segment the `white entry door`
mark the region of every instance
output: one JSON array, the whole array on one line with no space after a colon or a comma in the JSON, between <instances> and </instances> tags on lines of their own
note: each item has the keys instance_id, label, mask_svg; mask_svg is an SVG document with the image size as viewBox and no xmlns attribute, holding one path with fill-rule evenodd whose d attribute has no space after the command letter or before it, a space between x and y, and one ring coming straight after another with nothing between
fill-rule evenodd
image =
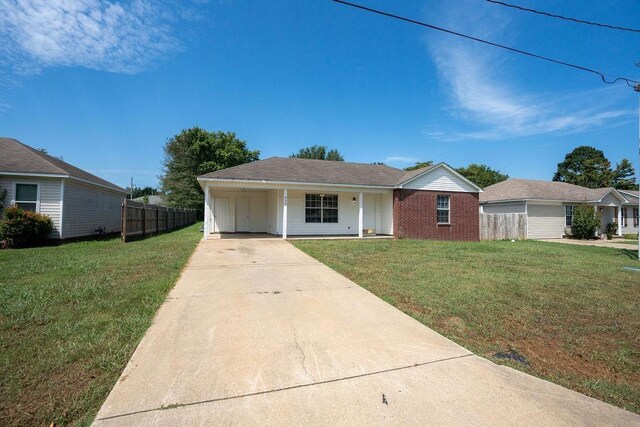
<instances>
[{"instance_id":1,"label":"white entry door","mask_svg":"<svg viewBox=\"0 0 640 427\"><path fill-rule=\"evenodd\" d=\"M376 223L376 196L366 195L364 196L363 211L363 229L373 229L375 233Z\"/></svg>"},{"instance_id":2,"label":"white entry door","mask_svg":"<svg viewBox=\"0 0 640 427\"><path fill-rule=\"evenodd\" d=\"M249 232L250 230L249 205L248 198L244 197L239 197L241 198L236 198L236 211L235 209L236 217L236 232Z\"/></svg>"},{"instance_id":3,"label":"white entry door","mask_svg":"<svg viewBox=\"0 0 640 427\"><path fill-rule=\"evenodd\" d=\"M232 228L229 205L229 198L214 198L214 232L233 232Z\"/></svg>"}]
</instances>

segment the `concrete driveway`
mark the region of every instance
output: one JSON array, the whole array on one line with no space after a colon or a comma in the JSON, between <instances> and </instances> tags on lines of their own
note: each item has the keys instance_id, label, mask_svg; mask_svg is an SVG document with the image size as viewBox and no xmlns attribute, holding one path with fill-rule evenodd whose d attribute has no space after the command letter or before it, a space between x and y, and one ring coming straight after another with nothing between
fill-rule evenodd
<instances>
[{"instance_id":1,"label":"concrete driveway","mask_svg":"<svg viewBox=\"0 0 640 427\"><path fill-rule=\"evenodd\" d=\"M281 239L224 239L200 242L187 267L95 419L95 425L341 425L390 424L415 425L443 424L464 425L640 425L638 416L580 394L480 358L429 329Z\"/></svg>"}]
</instances>

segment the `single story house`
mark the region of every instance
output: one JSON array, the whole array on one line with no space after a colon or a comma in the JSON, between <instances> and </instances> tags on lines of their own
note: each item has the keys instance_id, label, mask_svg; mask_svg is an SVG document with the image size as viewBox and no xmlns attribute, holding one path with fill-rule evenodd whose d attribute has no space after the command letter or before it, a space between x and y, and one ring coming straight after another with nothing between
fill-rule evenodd
<instances>
[{"instance_id":1,"label":"single story house","mask_svg":"<svg viewBox=\"0 0 640 427\"><path fill-rule=\"evenodd\" d=\"M623 224L623 227L618 227L618 235L630 232L622 220L624 211L625 215L632 210L629 200L619 191L613 188L604 188L592 189L562 182L554 182L512 178L487 187L480 197L480 208L482 213L523 213L527 215L527 237L532 239L561 238L572 225L574 207L579 204L586 203L593 206L599 214L601 222L600 234L605 232L607 224L612 223ZM637 209L633 223L637 225Z\"/></svg>"},{"instance_id":2,"label":"single story house","mask_svg":"<svg viewBox=\"0 0 640 427\"><path fill-rule=\"evenodd\" d=\"M405 238L478 241L479 237L478 195L483 190L443 163L409 172L384 165L274 157L202 175L198 180L205 193L204 238L208 238L211 233L241 232L267 233L284 237L312 235L351 235L361 237L372 234L389 235Z\"/></svg>"},{"instance_id":3,"label":"single story house","mask_svg":"<svg viewBox=\"0 0 640 427\"><path fill-rule=\"evenodd\" d=\"M165 200L163 195L159 194L155 195L141 196L133 199L133 201L159 206L167 206L167 202Z\"/></svg>"},{"instance_id":4,"label":"single story house","mask_svg":"<svg viewBox=\"0 0 640 427\"><path fill-rule=\"evenodd\" d=\"M640 201L639 191L635 190L617 190L629 201L622 206L622 228L623 234L638 234L639 226L639 199Z\"/></svg>"},{"instance_id":5,"label":"single story house","mask_svg":"<svg viewBox=\"0 0 640 427\"><path fill-rule=\"evenodd\" d=\"M54 227L50 237L57 239L65 239L97 234L100 230L107 233L121 231L121 211L122 199L126 197L127 191L120 187L41 151L28 146L14 139L8 138L0 138L0 192L6 190L4 205L16 205L24 209L35 211L48 216L52 219Z\"/></svg>"}]
</instances>

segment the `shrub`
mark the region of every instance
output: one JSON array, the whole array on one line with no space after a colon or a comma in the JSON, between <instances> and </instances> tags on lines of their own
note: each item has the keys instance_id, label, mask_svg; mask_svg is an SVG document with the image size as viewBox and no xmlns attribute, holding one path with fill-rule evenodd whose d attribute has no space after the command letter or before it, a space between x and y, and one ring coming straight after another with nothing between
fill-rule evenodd
<instances>
[{"instance_id":1,"label":"shrub","mask_svg":"<svg viewBox=\"0 0 640 427\"><path fill-rule=\"evenodd\" d=\"M587 239L594 238L596 231L600 225L600 220L593 207L587 204L580 204L575 207L573 213L572 232L575 237L581 239Z\"/></svg>"},{"instance_id":2,"label":"shrub","mask_svg":"<svg viewBox=\"0 0 640 427\"><path fill-rule=\"evenodd\" d=\"M12 206L4 210L4 214L0 224L0 236L6 243L8 247L16 248L41 245L46 241L48 234L53 230L53 224L51 218L45 215L30 211L26 211L16 206Z\"/></svg>"},{"instance_id":3,"label":"shrub","mask_svg":"<svg viewBox=\"0 0 640 427\"><path fill-rule=\"evenodd\" d=\"M605 232L608 239L612 239L615 234L617 233L618 227L616 223L609 223L606 225Z\"/></svg>"}]
</instances>

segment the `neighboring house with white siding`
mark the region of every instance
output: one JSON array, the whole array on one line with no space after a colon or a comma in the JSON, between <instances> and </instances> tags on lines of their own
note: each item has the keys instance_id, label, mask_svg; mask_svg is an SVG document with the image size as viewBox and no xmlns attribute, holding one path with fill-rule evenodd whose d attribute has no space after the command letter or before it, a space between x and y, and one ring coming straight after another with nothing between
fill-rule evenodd
<instances>
[{"instance_id":1,"label":"neighboring house with white siding","mask_svg":"<svg viewBox=\"0 0 640 427\"><path fill-rule=\"evenodd\" d=\"M613 188L592 189L562 182L546 181L512 178L487 187L480 197L480 208L482 213L523 213L527 215L527 238L534 239L561 238L565 235L572 225L574 207L579 204L586 203L593 206L600 218L601 224L599 234L604 233L608 223L623 224L623 227L618 227L618 236L628 232L624 227L623 215L626 215L630 203L623 193ZM637 210L635 222L637 231Z\"/></svg>"},{"instance_id":2,"label":"neighboring house with white siding","mask_svg":"<svg viewBox=\"0 0 640 427\"><path fill-rule=\"evenodd\" d=\"M205 193L205 218L204 233L205 239L215 233L267 233L280 236L327 235L352 235L361 237L372 234L406 237L457 240L479 240L478 195L482 190L444 163L410 172L383 165L274 157L202 175L198 180Z\"/></svg>"},{"instance_id":3,"label":"neighboring house with white siding","mask_svg":"<svg viewBox=\"0 0 640 427\"><path fill-rule=\"evenodd\" d=\"M54 227L50 237L57 239L73 238L96 234L99 229L107 233L119 232L121 228L121 208L122 200L127 194L126 190L94 175L11 138L0 138L0 191L7 190L4 202L4 206L17 205L24 209L35 211L48 216L52 219Z\"/></svg>"},{"instance_id":4,"label":"neighboring house with white siding","mask_svg":"<svg viewBox=\"0 0 640 427\"><path fill-rule=\"evenodd\" d=\"M639 230L639 191L635 190L619 190L620 193L629 201L622 206L622 230L623 234L638 234Z\"/></svg>"}]
</instances>

